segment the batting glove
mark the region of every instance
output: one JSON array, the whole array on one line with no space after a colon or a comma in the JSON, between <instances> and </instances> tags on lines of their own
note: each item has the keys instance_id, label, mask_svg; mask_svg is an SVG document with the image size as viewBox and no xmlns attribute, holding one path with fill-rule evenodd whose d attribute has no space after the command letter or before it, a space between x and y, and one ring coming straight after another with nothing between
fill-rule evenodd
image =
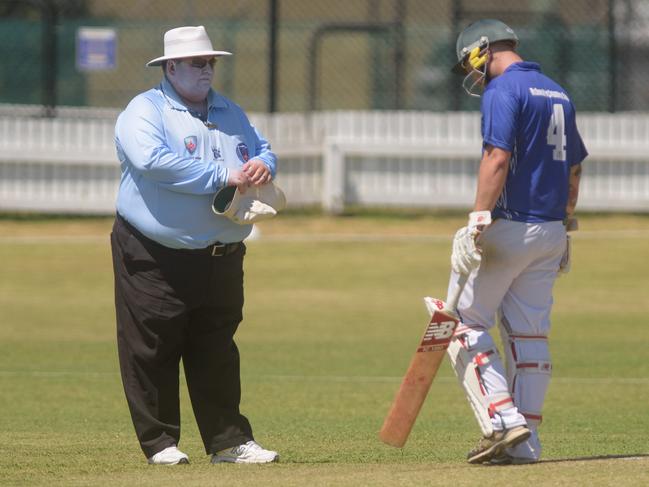
<instances>
[{"instance_id":1,"label":"batting glove","mask_svg":"<svg viewBox=\"0 0 649 487\"><path fill-rule=\"evenodd\" d=\"M491 215L489 211L470 212L468 225L459 229L456 233L453 240L453 248L451 258L451 263L453 271L460 274L468 274L473 270L480 266L482 255L481 250L476 241L478 237L484 228L491 223Z\"/></svg>"},{"instance_id":2,"label":"batting glove","mask_svg":"<svg viewBox=\"0 0 649 487\"><path fill-rule=\"evenodd\" d=\"M568 234L566 237L566 248L559 264L558 275L566 274L570 271L571 265L571 238Z\"/></svg>"},{"instance_id":3,"label":"batting glove","mask_svg":"<svg viewBox=\"0 0 649 487\"><path fill-rule=\"evenodd\" d=\"M571 239L570 235L566 235L566 248L560 262L559 266L558 275L566 274L570 271L571 267L572 246ZM577 217L569 217L564 220L564 224L567 232L577 231L579 227Z\"/></svg>"}]
</instances>

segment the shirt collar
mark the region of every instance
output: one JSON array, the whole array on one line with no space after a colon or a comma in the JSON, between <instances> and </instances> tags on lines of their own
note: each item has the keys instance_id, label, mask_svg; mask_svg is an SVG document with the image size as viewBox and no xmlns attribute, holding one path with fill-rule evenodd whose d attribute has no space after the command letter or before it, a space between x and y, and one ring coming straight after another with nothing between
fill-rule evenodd
<instances>
[{"instance_id":1,"label":"shirt collar","mask_svg":"<svg viewBox=\"0 0 649 487\"><path fill-rule=\"evenodd\" d=\"M522 62L517 62L510 65L504 72L517 71L541 71L540 64L535 62L521 61Z\"/></svg>"},{"instance_id":2,"label":"shirt collar","mask_svg":"<svg viewBox=\"0 0 649 487\"><path fill-rule=\"evenodd\" d=\"M188 111L187 107L165 75L160 84L160 89L163 93L167 101L174 109ZM208 111L214 108L224 108L228 107L226 99L211 88L210 89L207 96L208 100Z\"/></svg>"}]
</instances>

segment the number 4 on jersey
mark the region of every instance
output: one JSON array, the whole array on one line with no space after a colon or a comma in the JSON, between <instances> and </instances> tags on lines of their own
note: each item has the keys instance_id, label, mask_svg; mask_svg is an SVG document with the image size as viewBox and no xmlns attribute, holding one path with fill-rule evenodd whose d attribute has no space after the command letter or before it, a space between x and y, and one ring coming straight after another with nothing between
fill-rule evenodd
<instances>
[{"instance_id":1,"label":"number 4 on jersey","mask_svg":"<svg viewBox=\"0 0 649 487\"><path fill-rule=\"evenodd\" d=\"M566 161L566 144L565 121L563 106L562 104L554 104L552 117L551 117L547 132L547 143L554 147L553 154L553 159L559 161Z\"/></svg>"}]
</instances>

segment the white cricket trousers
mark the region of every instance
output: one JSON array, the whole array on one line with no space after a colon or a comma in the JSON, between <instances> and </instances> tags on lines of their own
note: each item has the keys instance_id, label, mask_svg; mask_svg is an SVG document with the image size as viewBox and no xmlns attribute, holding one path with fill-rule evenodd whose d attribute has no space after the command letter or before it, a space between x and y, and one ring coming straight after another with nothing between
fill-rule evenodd
<instances>
[{"instance_id":1,"label":"white cricket trousers","mask_svg":"<svg viewBox=\"0 0 649 487\"><path fill-rule=\"evenodd\" d=\"M456 332L462 334L467 343L475 344L475 356L497 350L489 331L496 323L497 316L507 362L506 370L497 353L490 357L489 366L479 371L485 388L492 397L501 397L510 394L515 405L490 414L494 430L506 429L527 423L533 432L531 439L518 446L518 456L538 459L541 447L535 430L541 419L541 409L549 381L551 367L547 338L550 328L550 314L553 301L552 291L561 259L566 249L566 231L562 222L525 223L502 219L498 219L485 229L479 240L483 253L481 266L470 274L458 304L458 310L462 320ZM452 272L449 284L449 292L457 285L458 275Z\"/></svg>"}]
</instances>

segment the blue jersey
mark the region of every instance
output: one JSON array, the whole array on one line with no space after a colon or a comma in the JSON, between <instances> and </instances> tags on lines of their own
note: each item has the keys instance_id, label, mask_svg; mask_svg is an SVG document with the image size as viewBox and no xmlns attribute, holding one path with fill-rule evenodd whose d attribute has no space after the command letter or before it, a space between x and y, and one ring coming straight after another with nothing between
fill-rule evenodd
<instances>
[{"instance_id":1,"label":"blue jersey","mask_svg":"<svg viewBox=\"0 0 649 487\"><path fill-rule=\"evenodd\" d=\"M489 145L511 152L510 166L504 189L492 213L494 217L526 222L538 222L563 220L566 215L570 167L583 161L587 152L576 126L574 106L563 88L540 72L540 67L537 63L519 62L508 67L503 74L490 81L487 85L481 100L483 147Z\"/></svg>"}]
</instances>

